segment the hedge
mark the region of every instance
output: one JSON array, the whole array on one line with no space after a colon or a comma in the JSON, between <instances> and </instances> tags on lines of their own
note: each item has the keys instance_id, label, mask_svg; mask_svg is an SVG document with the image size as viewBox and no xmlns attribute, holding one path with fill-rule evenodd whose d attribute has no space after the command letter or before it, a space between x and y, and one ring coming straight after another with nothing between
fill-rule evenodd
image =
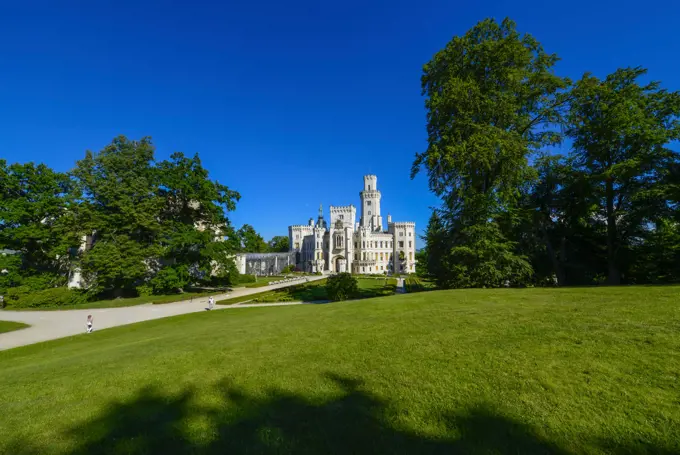
<instances>
[{"instance_id":1,"label":"hedge","mask_svg":"<svg viewBox=\"0 0 680 455\"><path fill-rule=\"evenodd\" d=\"M28 289L30 288L21 286L8 289L6 299L7 305L16 308L56 307L57 306L69 306L87 302L86 295L80 291L75 290L64 287L53 288L36 291Z\"/></svg>"}]
</instances>

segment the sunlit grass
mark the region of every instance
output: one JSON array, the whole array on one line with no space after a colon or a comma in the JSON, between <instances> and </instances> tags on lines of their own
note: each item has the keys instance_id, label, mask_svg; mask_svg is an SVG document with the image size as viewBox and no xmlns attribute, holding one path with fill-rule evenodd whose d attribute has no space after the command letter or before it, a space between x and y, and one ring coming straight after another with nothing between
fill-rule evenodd
<instances>
[{"instance_id":1,"label":"sunlit grass","mask_svg":"<svg viewBox=\"0 0 680 455\"><path fill-rule=\"evenodd\" d=\"M0 321L0 333L5 333L29 327L30 326L22 323L9 321ZM1 311L0 313L0 317L2 315Z\"/></svg>"},{"instance_id":2,"label":"sunlit grass","mask_svg":"<svg viewBox=\"0 0 680 455\"><path fill-rule=\"evenodd\" d=\"M678 287L622 287L611 288L433 291L325 305L307 305L215 311L146 322L0 352L0 453L90 454L263 453L421 454L426 453L560 453L671 454L680 452L680 308Z\"/></svg>"}]
</instances>

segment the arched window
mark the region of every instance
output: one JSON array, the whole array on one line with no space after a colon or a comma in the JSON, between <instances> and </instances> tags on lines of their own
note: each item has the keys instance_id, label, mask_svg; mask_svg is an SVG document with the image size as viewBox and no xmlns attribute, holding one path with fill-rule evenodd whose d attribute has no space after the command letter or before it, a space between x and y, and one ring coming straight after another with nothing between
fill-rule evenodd
<instances>
[{"instance_id":1,"label":"arched window","mask_svg":"<svg viewBox=\"0 0 680 455\"><path fill-rule=\"evenodd\" d=\"M371 206L371 201L369 201L371 200L367 201L367 206Z\"/></svg>"}]
</instances>

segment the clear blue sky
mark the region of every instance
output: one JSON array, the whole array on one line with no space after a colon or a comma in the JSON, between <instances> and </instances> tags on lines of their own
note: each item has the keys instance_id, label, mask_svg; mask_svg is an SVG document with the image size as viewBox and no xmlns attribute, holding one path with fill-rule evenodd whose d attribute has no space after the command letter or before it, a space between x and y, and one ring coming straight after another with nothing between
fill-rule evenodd
<instances>
[{"instance_id":1,"label":"clear blue sky","mask_svg":"<svg viewBox=\"0 0 680 455\"><path fill-rule=\"evenodd\" d=\"M436 199L428 192L425 178L408 179L413 155L426 146L425 120L420 88L421 66L454 35L462 34L484 17L513 17L521 31L531 33L562 59L557 72L577 79L585 70L603 76L621 66L643 65L669 89L680 90L680 3L676 0L639 1L615 0L454 2L450 1L207 1L20 1L0 0L0 157L13 161L44 162L59 170L69 170L87 149L99 150L119 133L134 138L151 135L161 159L176 151L199 153L212 177L242 193L242 199L231 218L235 225L250 223L267 238L287 232L287 226L315 216L319 205L358 204L363 174L377 173L383 196L383 213L390 212L396 220L414 220L422 232Z\"/></svg>"}]
</instances>

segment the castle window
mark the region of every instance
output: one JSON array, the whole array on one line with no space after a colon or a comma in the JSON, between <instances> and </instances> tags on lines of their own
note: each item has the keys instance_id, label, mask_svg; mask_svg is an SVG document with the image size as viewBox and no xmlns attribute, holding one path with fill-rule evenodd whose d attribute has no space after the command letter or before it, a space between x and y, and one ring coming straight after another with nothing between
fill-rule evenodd
<instances>
[{"instance_id":1,"label":"castle window","mask_svg":"<svg viewBox=\"0 0 680 455\"><path fill-rule=\"evenodd\" d=\"M340 214L339 217L340 220L344 220L344 215L342 214Z\"/></svg>"},{"instance_id":2,"label":"castle window","mask_svg":"<svg viewBox=\"0 0 680 455\"><path fill-rule=\"evenodd\" d=\"M413 247L412 246L412 241L409 241L409 248Z\"/></svg>"},{"instance_id":3,"label":"castle window","mask_svg":"<svg viewBox=\"0 0 680 455\"><path fill-rule=\"evenodd\" d=\"M381 240L380 244L380 248L383 248L383 243Z\"/></svg>"},{"instance_id":4,"label":"castle window","mask_svg":"<svg viewBox=\"0 0 680 455\"><path fill-rule=\"evenodd\" d=\"M365 267L362 267L362 272L365 272Z\"/></svg>"},{"instance_id":5,"label":"castle window","mask_svg":"<svg viewBox=\"0 0 680 455\"><path fill-rule=\"evenodd\" d=\"M410 237L411 237L411 233L409 230L408 235Z\"/></svg>"},{"instance_id":6,"label":"castle window","mask_svg":"<svg viewBox=\"0 0 680 455\"><path fill-rule=\"evenodd\" d=\"M404 233L400 231L399 234L400 237L405 235L404 234Z\"/></svg>"},{"instance_id":7,"label":"castle window","mask_svg":"<svg viewBox=\"0 0 680 455\"><path fill-rule=\"evenodd\" d=\"M295 249L298 249L299 247L299 242L296 242L295 245Z\"/></svg>"},{"instance_id":8,"label":"castle window","mask_svg":"<svg viewBox=\"0 0 680 455\"><path fill-rule=\"evenodd\" d=\"M371 206L371 201L369 201L371 200L367 201L367 206Z\"/></svg>"},{"instance_id":9,"label":"castle window","mask_svg":"<svg viewBox=\"0 0 680 455\"><path fill-rule=\"evenodd\" d=\"M361 243L363 244L363 248L366 248L366 242L364 241Z\"/></svg>"},{"instance_id":10,"label":"castle window","mask_svg":"<svg viewBox=\"0 0 680 455\"><path fill-rule=\"evenodd\" d=\"M355 249L358 249L358 242L355 242L354 245Z\"/></svg>"},{"instance_id":11,"label":"castle window","mask_svg":"<svg viewBox=\"0 0 680 455\"><path fill-rule=\"evenodd\" d=\"M412 260L413 258L413 253L411 252L409 252L409 260Z\"/></svg>"},{"instance_id":12,"label":"castle window","mask_svg":"<svg viewBox=\"0 0 680 455\"><path fill-rule=\"evenodd\" d=\"M356 252L354 255L354 260L358 260L358 255Z\"/></svg>"},{"instance_id":13,"label":"castle window","mask_svg":"<svg viewBox=\"0 0 680 455\"><path fill-rule=\"evenodd\" d=\"M404 247L404 243L403 241L399 241L399 247L402 248Z\"/></svg>"}]
</instances>

